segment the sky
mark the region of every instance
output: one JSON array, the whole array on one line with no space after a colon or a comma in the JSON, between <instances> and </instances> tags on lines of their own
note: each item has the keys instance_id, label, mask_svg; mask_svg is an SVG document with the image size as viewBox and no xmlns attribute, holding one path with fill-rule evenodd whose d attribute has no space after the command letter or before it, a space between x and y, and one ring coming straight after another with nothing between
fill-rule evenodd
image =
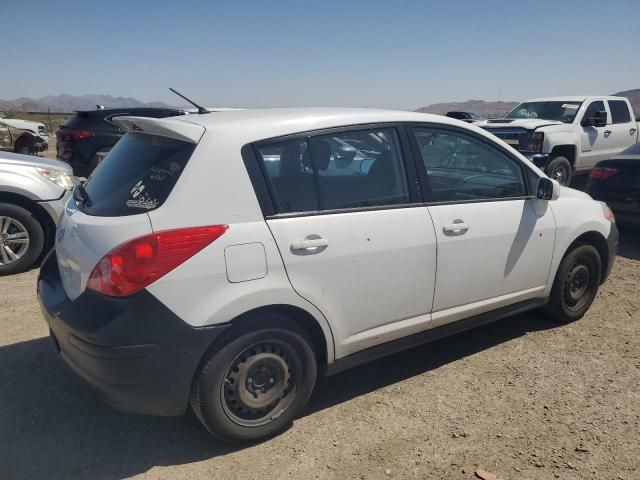
<instances>
[{"instance_id":1,"label":"sky","mask_svg":"<svg viewBox=\"0 0 640 480\"><path fill-rule=\"evenodd\" d=\"M577 1L427 0L310 1L122 0L0 0L0 34L4 47L0 59L0 98L6 100L24 96L103 94L184 104L167 90L171 86L204 105L234 107L292 106L364 106L412 109L433 103L477 99L523 100L529 97L580 94L607 94L640 87L640 0Z\"/></svg>"}]
</instances>

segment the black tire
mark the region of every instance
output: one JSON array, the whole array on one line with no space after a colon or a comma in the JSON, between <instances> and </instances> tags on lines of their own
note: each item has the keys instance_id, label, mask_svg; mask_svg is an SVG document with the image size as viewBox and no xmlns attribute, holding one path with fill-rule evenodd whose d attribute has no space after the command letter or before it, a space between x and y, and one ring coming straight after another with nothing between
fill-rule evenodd
<instances>
[{"instance_id":1,"label":"black tire","mask_svg":"<svg viewBox=\"0 0 640 480\"><path fill-rule=\"evenodd\" d=\"M35 144L34 139L27 135L24 135L16 141L14 151L16 153L28 155L35 153Z\"/></svg>"},{"instance_id":2,"label":"black tire","mask_svg":"<svg viewBox=\"0 0 640 480\"><path fill-rule=\"evenodd\" d=\"M314 388L317 371L316 357L306 333L294 322L281 314L265 312L225 334L217 343L217 347L207 354L194 378L190 398L190 404L195 414L208 431L220 440L231 443L253 442L270 437L287 429L306 404Z\"/></svg>"},{"instance_id":3,"label":"black tire","mask_svg":"<svg viewBox=\"0 0 640 480\"><path fill-rule=\"evenodd\" d=\"M558 181L561 185L568 186L570 185L572 177L572 168L571 164L567 158L563 156L555 156L550 160L545 169L545 173L551 178Z\"/></svg>"},{"instance_id":4,"label":"black tire","mask_svg":"<svg viewBox=\"0 0 640 480\"><path fill-rule=\"evenodd\" d=\"M601 281L602 269L601 258L596 248L591 245L582 244L576 247L566 254L559 266L550 296L550 301L546 308L548 314L556 321L562 323L569 323L582 317L590 307L597 293Z\"/></svg>"},{"instance_id":5,"label":"black tire","mask_svg":"<svg viewBox=\"0 0 640 480\"><path fill-rule=\"evenodd\" d=\"M5 203L0 203L0 217L6 222L7 217L16 221L25 228L28 235L28 245L20 258L5 264L0 251L0 276L9 275L25 271L32 267L41 254L45 243L45 237L43 228L38 219L29 211L19 206ZM7 236L10 232L3 233L0 229L0 248L4 249L7 245ZM16 244L11 244L12 251L16 248ZM6 249L4 254L9 258ZM14 223L12 228L17 228Z\"/></svg>"}]
</instances>

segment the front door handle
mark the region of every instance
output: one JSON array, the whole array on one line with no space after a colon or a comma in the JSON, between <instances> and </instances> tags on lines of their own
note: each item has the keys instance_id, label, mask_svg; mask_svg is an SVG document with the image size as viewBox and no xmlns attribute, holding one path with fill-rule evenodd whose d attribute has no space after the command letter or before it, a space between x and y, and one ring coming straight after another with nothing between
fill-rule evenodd
<instances>
[{"instance_id":1,"label":"front door handle","mask_svg":"<svg viewBox=\"0 0 640 480\"><path fill-rule=\"evenodd\" d=\"M452 236L457 236L465 234L468 231L469 227L464 221L460 219L455 219L451 224L447 224L443 226L443 231L445 235Z\"/></svg>"},{"instance_id":2,"label":"front door handle","mask_svg":"<svg viewBox=\"0 0 640 480\"><path fill-rule=\"evenodd\" d=\"M631 128L630 130L630 134L634 134L637 130L636 128Z\"/></svg>"},{"instance_id":3,"label":"front door handle","mask_svg":"<svg viewBox=\"0 0 640 480\"><path fill-rule=\"evenodd\" d=\"M605 130L604 132L604 136L607 137L613 132L610 130Z\"/></svg>"},{"instance_id":4,"label":"front door handle","mask_svg":"<svg viewBox=\"0 0 640 480\"><path fill-rule=\"evenodd\" d=\"M314 238L312 239L308 239L293 241L291 244L291 250L307 250L319 248L323 247L327 247L329 243L327 238Z\"/></svg>"}]
</instances>

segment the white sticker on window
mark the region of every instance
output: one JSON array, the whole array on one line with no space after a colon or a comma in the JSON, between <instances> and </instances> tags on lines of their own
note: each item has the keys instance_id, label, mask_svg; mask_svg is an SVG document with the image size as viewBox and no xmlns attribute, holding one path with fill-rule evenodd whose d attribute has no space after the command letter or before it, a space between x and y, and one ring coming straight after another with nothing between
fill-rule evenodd
<instances>
[{"instance_id":1,"label":"white sticker on window","mask_svg":"<svg viewBox=\"0 0 640 480\"><path fill-rule=\"evenodd\" d=\"M578 105L574 104L564 104L563 103L562 108L569 109L577 109L578 107Z\"/></svg>"}]
</instances>

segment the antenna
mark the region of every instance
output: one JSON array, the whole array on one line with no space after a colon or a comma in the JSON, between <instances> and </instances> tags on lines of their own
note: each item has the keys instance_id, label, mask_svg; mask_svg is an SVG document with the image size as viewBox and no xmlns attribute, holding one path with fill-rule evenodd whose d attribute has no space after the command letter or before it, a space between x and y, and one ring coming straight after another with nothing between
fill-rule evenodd
<instances>
[{"instance_id":1,"label":"antenna","mask_svg":"<svg viewBox=\"0 0 640 480\"><path fill-rule=\"evenodd\" d=\"M210 111L199 105L194 102L174 89L170 87L169 86L169 90L177 95L198 109L198 113L201 114L210 113Z\"/></svg>"}]
</instances>

